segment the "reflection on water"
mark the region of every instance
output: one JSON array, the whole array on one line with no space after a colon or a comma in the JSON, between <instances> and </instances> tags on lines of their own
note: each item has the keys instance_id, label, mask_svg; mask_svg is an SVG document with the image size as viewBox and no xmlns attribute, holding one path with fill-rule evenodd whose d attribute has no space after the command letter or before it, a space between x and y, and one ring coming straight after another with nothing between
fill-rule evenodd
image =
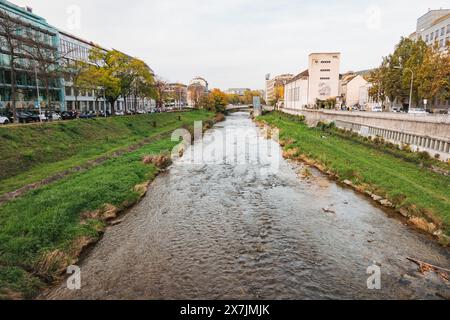
<instances>
[{"instance_id":1,"label":"reflection on water","mask_svg":"<svg viewBox=\"0 0 450 320\"><path fill-rule=\"evenodd\" d=\"M450 295L448 285L435 274L419 275L416 266L406 260L408 256L449 268L449 251L436 245L427 237L403 225L400 220L391 218L372 202L350 190L342 188L314 170L312 179L298 178L300 168L281 159L281 149L273 142L267 143L246 113L236 113L205 136L205 144L197 144L166 173L157 178L145 199L128 214L122 224L109 229L102 240L82 263L82 291L72 292L61 287L50 293L49 298L116 299L321 299L437 298ZM367 268L375 264L381 266L382 278L382 289L378 291L367 290ZM204 148L203 155L205 160L224 158L228 161L191 164L194 148ZM260 161L229 161L238 157L254 158L261 145L271 146L258 157ZM213 147L225 134L227 147L235 145L240 148L225 148L222 154ZM248 143L236 143L235 137L246 137ZM269 159L279 159L275 167Z\"/></svg>"}]
</instances>

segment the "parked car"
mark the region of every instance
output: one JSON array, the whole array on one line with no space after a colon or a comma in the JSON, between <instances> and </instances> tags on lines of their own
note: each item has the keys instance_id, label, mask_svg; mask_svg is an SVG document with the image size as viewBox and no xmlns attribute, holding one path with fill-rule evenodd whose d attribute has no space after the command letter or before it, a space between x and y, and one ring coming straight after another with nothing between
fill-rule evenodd
<instances>
[{"instance_id":1,"label":"parked car","mask_svg":"<svg viewBox=\"0 0 450 320\"><path fill-rule=\"evenodd\" d=\"M39 115L40 121L44 122L47 121L48 121L48 117L46 113L40 113Z\"/></svg>"},{"instance_id":2,"label":"parked car","mask_svg":"<svg viewBox=\"0 0 450 320\"><path fill-rule=\"evenodd\" d=\"M5 125L10 123L10 122L9 118L2 116L0 116L0 124Z\"/></svg>"},{"instance_id":3,"label":"parked car","mask_svg":"<svg viewBox=\"0 0 450 320\"><path fill-rule=\"evenodd\" d=\"M77 113L75 112L69 111L65 111L61 113L61 119L64 120L72 120L77 118Z\"/></svg>"},{"instance_id":4,"label":"parked car","mask_svg":"<svg viewBox=\"0 0 450 320\"><path fill-rule=\"evenodd\" d=\"M392 109L393 112L395 113L399 113L403 112L403 107L401 106L394 106Z\"/></svg>"},{"instance_id":5,"label":"parked car","mask_svg":"<svg viewBox=\"0 0 450 320\"><path fill-rule=\"evenodd\" d=\"M40 121L40 116L37 114L25 111L23 111L17 113L17 117L20 123L41 122Z\"/></svg>"},{"instance_id":6,"label":"parked car","mask_svg":"<svg viewBox=\"0 0 450 320\"><path fill-rule=\"evenodd\" d=\"M122 111L116 111L115 114L117 116L123 116L126 114Z\"/></svg>"},{"instance_id":7,"label":"parked car","mask_svg":"<svg viewBox=\"0 0 450 320\"><path fill-rule=\"evenodd\" d=\"M52 120L54 121L58 121L62 120L62 118L60 114L56 112L53 112L52 115Z\"/></svg>"},{"instance_id":8,"label":"parked car","mask_svg":"<svg viewBox=\"0 0 450 320\"><path fill-rule=\"evenodd\" d=\"M427 115L427 111L424 109L419 109L421 108L416 109L412 108L413 109L410 109L408 113L410 114L423 115Z\"/></svg>"},{"instance_id":9,"label":"parked car","mask_svg":"<svg viewBox=\"0 0 450 320\"><path fill-rule=\"evenodd\" d=\"M96 117L96 115L92 113L83 113L79 115L79 118L82 119L92 119Z\"/></svg>"},{"instance_id":10,"label":"parked car","mask_svg":"<svg viewBox=\"0 0 450 320\"><path fill-rule=\"evenodd\" d=\"M376 105L372 107L372 112L383 112L383 109L381 105Z\"/></svg>"}]
</instances>

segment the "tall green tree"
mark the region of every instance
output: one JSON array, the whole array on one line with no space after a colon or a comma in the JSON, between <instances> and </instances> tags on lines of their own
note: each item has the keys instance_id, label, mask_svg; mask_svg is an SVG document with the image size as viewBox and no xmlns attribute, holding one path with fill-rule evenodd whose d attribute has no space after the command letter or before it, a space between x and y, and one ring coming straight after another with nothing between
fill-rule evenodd
<instances>
[{"instance_id":1,"label":"tall green tree","mask_svg":"<svg viewBox=\"0 0 450 320\"><path fill-rule=\"evenodd\" d=\"M430 101L431 105L434 98L441 101L445 101L450 99L450 55L443 50L441 50L438 46L434 46L428 48L424 59L418 71L417 77L418 85L418 89L420 96ZM450 45L447 42L447 47Z\"/></svg>"},{"instance_id":2,"label":"tall green tree","mask_svg":"<svg viewBox=\"0 0 450 320\"><path fill-rule=\"evenodd\" d=\"M120 77L123 72L124 68L126 68L124 54L116 50L108 51L107 52L98 48L91 49L89 60L90 60L90 65L84 76L91 79L95 79L96 85L102 88L103 93L106 100L111 106L111 112L114 116L116 112L116 102L122 94L121 78Z\"/></svg>"},{"instance_id":3,"label":"tall green tree","mask_svg":"<svg viewBox=\"0 0 450 320\"><path fill-rule=\"evenodd\" d=\"M427 53L428 48L425 42L421 40L413 40L409 38L402 38L396 47L393 53L383 58L382 65L371 73L370 78L373 85L370 91L371 97L378 101L384 101L388 98L392 104L398 101L408 101L411 88L412 71L414 75L413 90L413 100L410 104L418 103L420 100L420 93L418 89L421 84L420 80L417 76L424 61Z\"/></svg>"}]
</instances>

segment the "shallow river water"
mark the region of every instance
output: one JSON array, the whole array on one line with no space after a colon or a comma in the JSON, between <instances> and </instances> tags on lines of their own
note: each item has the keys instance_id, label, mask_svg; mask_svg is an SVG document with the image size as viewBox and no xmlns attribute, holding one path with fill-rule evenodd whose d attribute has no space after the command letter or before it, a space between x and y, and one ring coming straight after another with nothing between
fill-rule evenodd
<instances>
[{"instance_id":1,"label":"shallow river water","mask_svg":"<svg viewBox=\"0 0 450 320\"><path fill-rule=\"evenodd\" d=\"M119 225L109 228L102 239L81 262L82 290L69 291L64 284L47 293L43 298L56 299L361 299L405 299L416 298L437 299L450 296L449 284L435 273L419 274L417 266L406 259L411 257L450 269L450 256L448 250L439 246L429 237L410 228L395 215L387 212L365 197L338 185L312 169L313 177L309 179L299 177L300 165L289 163L281 158L281 149L274 141L265 139L246 113L236 113L206 133L203 143L198 142L165 173L159 176L151 186L146 197L124 217L124 221ZM378 266L381 273L381 290L369 290L367 269L371 266Z\"/></svg>"}]
</instances>

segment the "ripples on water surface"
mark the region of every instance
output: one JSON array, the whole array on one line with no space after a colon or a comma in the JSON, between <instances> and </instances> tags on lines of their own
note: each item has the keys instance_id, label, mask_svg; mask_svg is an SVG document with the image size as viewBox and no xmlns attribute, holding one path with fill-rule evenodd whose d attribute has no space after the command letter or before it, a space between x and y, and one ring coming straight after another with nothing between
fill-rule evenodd
<instances>
[{"instance_id":1,"label":"ripples on water surface","mask_svg":"<svg viewBox=\"0 0 450 320\"><path fill-rule=\"evenodd\" d=\"M129 213L122 224L109 229L102 240L82 263L83 289L77 292L71 292L62 287L50 293L49 298L78 299L369 299L436 298L440 296L450 296L448 284L433 273L423 276L417 273L417 267L405 259L413 257L445 267L450 267L448 251L435 244L427 237L403 225L400 220L391 218L366 198L350 190L342 188L314 170L312 180L300 179L297 174L300 168L281 159L281 149L272 141L266 149L267 143L246 113L236 113L205 135L204 155L206 164L192 164L193 150L202 147L198 143L166 173L157 178L145 199ZM382 266L382 291L367 290L367 268L375 263ZM226 153L212 152L212 146L222 140L226 134ZM255 159L259 149L259 164L249 160L250 164L236 164L234 160L244 156L248 159ZM247 136L248 146L236 142ZM335 213L325 213L323 208L331 208ZM272 164L280 159L279 166Z\"/></svg>"}]
</instances>

